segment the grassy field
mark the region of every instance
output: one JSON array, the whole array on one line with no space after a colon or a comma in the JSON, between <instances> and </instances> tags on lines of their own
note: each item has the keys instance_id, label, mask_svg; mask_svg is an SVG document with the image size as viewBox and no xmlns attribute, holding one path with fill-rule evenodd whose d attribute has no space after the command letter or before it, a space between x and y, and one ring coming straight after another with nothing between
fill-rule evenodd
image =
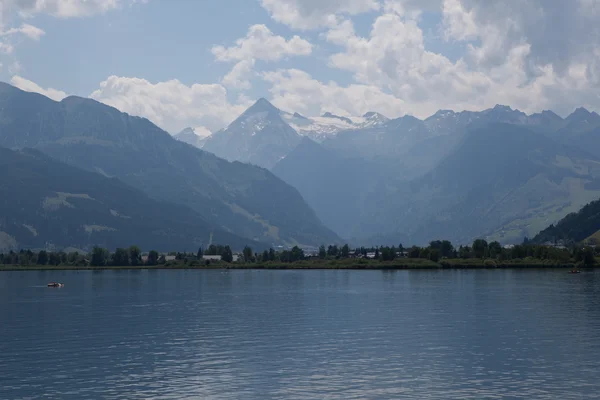
<instances>
[{"instance_id":1,"label":"grassy field","mask_svg":"<svg viewBox=\"0 0 600 400\"><path fill-rule=\"evenodd\" d=\"M40 265L21 266L15 265L0 265L0 271L24 271L47 270L124 270L147 269L256 269L291 270L343 269L348 270L395 270L418 269L483 269L506 268L562 268L566 269L579 267L575 264L568 264L528 258L524 259L506 261L470 259L451 259L443 260L438 263L429 260L419 259L403 259L390 262L383 262L371 260L355 260L351 259L339 260L333 260L303 261L292 263L271 262L262 264L252 263L235 263L229 264L220 262L207 265L193 262L188 264L181 262L175 263L171 262L164 265L150 266L104 266L100 267L61 265L56 266Z\"/></svg>"}]
</instances>

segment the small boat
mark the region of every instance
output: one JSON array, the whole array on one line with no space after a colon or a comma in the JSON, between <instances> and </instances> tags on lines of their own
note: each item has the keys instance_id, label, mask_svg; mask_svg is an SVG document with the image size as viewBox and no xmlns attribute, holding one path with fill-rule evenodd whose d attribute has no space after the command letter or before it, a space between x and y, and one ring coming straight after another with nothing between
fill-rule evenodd
<instances>
[{"instance_id":1,"label":"small boat","mask_svg":"<svg viewBox=\"0 0 600 400\"><path fill-rule=\"evenodd\" d=\"M52 282L47 284L48 287L52 287L56 288L59 287L63 287L64 285L65 284L54 282Z\"/></svg>"},{"instance_id":2,"label":"small boat","mask_svg":"<svg viewBox=\"0 0 600 400\"><path fill-rule=\"evenodd\" d=\"M571 270L570 273L574 274L578 274L582 272L578 270Z\"/></svg>"}]
</instances>

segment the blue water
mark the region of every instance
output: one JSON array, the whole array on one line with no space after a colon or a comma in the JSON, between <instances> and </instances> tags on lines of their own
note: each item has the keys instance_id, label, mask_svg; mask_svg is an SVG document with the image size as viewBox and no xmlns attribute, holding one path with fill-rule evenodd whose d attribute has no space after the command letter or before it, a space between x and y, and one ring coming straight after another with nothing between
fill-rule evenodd
<instances>
[{"instance_id":1,"label":"blue water","mask_svg":"<svg viewBox=\"0 0 600 400\"><path fill-rule=\"evenodd\" d=\"M600 273L568 274L564 271L510 271L122 271L0 272L0 399L383 399L600 399ZM66 283L63 289L46 288L45 283L54 280Z\"/></svg>"}]
</instances>

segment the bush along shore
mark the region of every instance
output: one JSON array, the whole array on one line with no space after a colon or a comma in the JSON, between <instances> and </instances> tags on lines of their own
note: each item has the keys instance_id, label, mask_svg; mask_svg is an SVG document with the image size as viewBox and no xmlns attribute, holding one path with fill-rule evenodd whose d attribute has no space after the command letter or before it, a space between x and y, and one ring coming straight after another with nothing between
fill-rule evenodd
<instances>
[{"instance_id":1,"label":"bush along shore","mask_svg":"<svg viewBox=\"0 0 600 400\"><path fill-rule=\"evenodd\" d=\"M0 253L0 270L82 269L214 269L218 268L235 269L432 269L453 268L458 269L481 268L573 268L593 267L597 266L598 248L577 245L566 247L526 244L502 247L498 242L489 243L478 238L471 246L460 246L456 249L449 241L434 241L425 247L414 246L406 249L402 245L352 249L347 245L342 246L332 245L308 252L298 247L278 251L270 249L256 254L250 247L246 247L239 253L234 253L230 247L225 245L212 245L205 249L200 248L196 253L160 253L154 250L144 254L137 246L117 249L113 252L97 246L90 253L74 252L56 252L23 250Z\"/></svg>"}]
</instances>

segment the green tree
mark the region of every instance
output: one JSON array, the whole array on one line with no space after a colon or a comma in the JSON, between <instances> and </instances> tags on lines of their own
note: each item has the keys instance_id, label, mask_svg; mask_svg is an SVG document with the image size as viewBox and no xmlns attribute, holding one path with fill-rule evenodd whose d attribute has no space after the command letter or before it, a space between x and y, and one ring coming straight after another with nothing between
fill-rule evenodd
<instances>
[{"instance_id":1,"label":"green tree","mask_svg":"<svg viewBox=\"0 0 600 400\"><path fill-rule=\"evenodd\" d=\"M223 253L220 255L222 256L222 260L228 263L231 263L233 260L233 254L231 249L229 246L225 246Z\"/></svg>"},{"instance_id":2,"label":"green tree","mask_svg":"<svg viewBox=\"0 0 600 400\"><path fill-rule=\"evenodd\" d=\"M431 241L429 245L430 248L433 249L440 249L442 245L442 241L438 240L434 241Z\"/></svg>"},{"instance_id":3,"label":"green tree","mask_svg":"<svg viewBox=\"0 0 600 400\"><path fill-rule=\"evenodd\" d=\"M476 258L484 258L488 249L488 244L486 240L482 239L477 239L473 242L473 246L472 246L474 254Z\"/></svg>"},{"instance_id":4,"label":"green tree","mask_svg":"<svg viewBox=\"0 0 600 400\"><path fill-rule=\"evenodd\" d=\"M324 245L322 245L319 247L319 251L318 255L319 259L323 259L322 260L327 258L327 253L326 249Z\"/></svg>"},{"instance_id":5,"label":"green tree","mask_svg":"<svg viewBox=\"0 0 600 400\"><path fill-rule=\"evenodd\" d=\"M139 247L136 246L132 246L128 249L129 253L130 262L132 266L136 266L140 265L141 261L141 251Z\"/></svg>"},{"instance_id":6,"label":"green tree","mask_svg":"<svg viewBox=\"0 0 600 400\"><path fill-rule=\"evenodd\" d=\"M37 264L40 265L44 265L48 264L48 253L45 251L43 250L38 253Z\"/></svg>"},{"instance_id":7,"label":"green tree","mask_svg":"<svg viewBox=\"0 0 600 400\"><path fill-rule=\"evenodd\" d=\"M512 248L511 253L511 258L514 259L522 259L526 257L527 257L527 250L525 246L520 245L516 245Z\"/></svg>"},{"instance_id":8,"label":"green tree","mask_svg":"<svg viewBox=\"0 0 600 400\"><path fill-rule=\"evenodd\" d=\"M580 262L584 265L587 266L591 266L596 264L596 261L594 255L594 250L590 247L587 246L582 249L578 249L576 256L576 260Z\"/></svg>"},{"instance_id":9,"label":"green tree","mask_svg":"<svg viewBox=\"0 0 600 400\"><path fill-rule=\"evenodd\" d=\"M203 258L203 251L201 246L198 250L197 255L197 259L200 260Z\"/></svg>"},{"instance_id":10,"label":"green tree","mask_svg":"<svg viewBox=\"0 0 600 400\"><path fill-rule=\"evenodd\" d=\"M288 263L292 261L292 259L291 252L287 250L284 250L278 253L279 261L281 262Z\"/></svg>"},{"instance_id":11,"label":"green tree","mask_svg":"<svg viewBox=\"0 0 600 400\"><path fill-rule=\"evenodd\" d=\"M94 266L106 266L109 260L110 254L108 250L103 248L98 247L94 247L92 251L91 261L91 265ZM51 253L54 254L56 253Z\"/></svg>"},{"instance_id":12,"label":"green tree","mask_svg":"<svg viewBox=\"0 0 600 400\"><path fill-rule=\"evenodd\" d=\"M383 246L380 248L379 259L382 261L389 261L389 247Z\"/></svg>"},{"instance_id":13,"label":"green tree","mask_svg":"<svg viewBox=\"0 0 600 400\"><path fill-rule=\"evenodd\" d=\"M292 262L299 261L304 259L304 251L300 248L298 246L294 246L291 251L291 254L290 254Z\"/></svg>"},{"instance_id":14,"label":"green tree","mask_svg":"<svg viewBox=\"0 0 600 400\"><path fill-rule=\"evenodd\" d=\"M438 262L440 258L440 253L442 252L438 249L431 249L429 252L429 259L434 262Z\"/></svg>"},{"instance_id":15,"label":"green tree","mask_svg":"<svg viewBox=\"0 0 600 400\"><path fill-rule=\"evenodd\" d=\"M269 251L269 255L268 260L270 261L274 261L276 260L276 256L275 252L273 248L270 248Z\"/></svg>"},{"instance_id":16,"label":"green tree","mask_svg":"<svg viewBox=\"0 0 600 400\"><path fill-rule=\"evenodd\" d=\"M112 255L112 264L115 266L129 266L130 264L130 256L128 250L127 250L123 248L117 248L113 254Z\"/></svg>"},{"instance_id":17,"label":"green tree","mask_svg":"<svg viewBox=\"0 0 600 400\"><path fill-rule=\"evenodd\" d=\"M159 258L158 259L158 265L162 265L166 264L166 258L164 254L161 254Z\"/></svg>"},{"instance_id":18,"label":"green tree","mask_svg":"<svg viewBox=\"0 0 600 400\"><path fill-rule=\"evenodd\" d=\"M420 253L421 249L419 247L415 246L414 246L410 248L408 252L408 257L414 259L419 258Z\"/></svg>"},{"instance_id":19,"label":"green tree","mask_svg":"<svg viewBox=\"0 0 600 400\"><path fill-rule=\"evenodd\" d=\"M252 262L253 260L253 253L252 249L248 246L245 246L243 250L243 255L245 263L246 262Z\"/></svg>"},{"instance_id":20,"label":"green tree","mask_svg":"<svg viewBox=\"0 0 600 400\"><path fill-rule=\"evenodd\" d=\"M489 247L489 254L490 258L496 259L502 252L502 247L500 243L496 241L494 241L489 244L488 249Z\"/></svg>"},{"instance_id":21,"label":"green tree","mask_svg":"<svg viewBox=\"0 0 600 400\"><path fill-rule=\"evenodd\" d=\"M439 249L441 257L448 258L452 258L454 255L455 250L454 247L450 241L446 240L443 240Z\"/></svg>"},{"instance_id":22,"label":"green tree","mask_svg":"<svg viewBox=\"0 0 600 400\"><path fill-rule=\"evenodd\" d=\"M392 261L395 259L396 255L396 249L393 247L389 247L385 246L387 247L381 247L380 251L381 255L381 260L384 261Z\"/></svg>"},{"instance_id":23,"label":"green tree","mask_svg":"<svg viewBox=\"0 0 600 400\"><path fill-rule=\"evenodd\" d=\"M344 258L348 258L349 256L349 246L350 245L346 244L342 247L341 252L341 257Z\"/></svg>"},{"instance_id":24,"label":"green tree","mask_svg":"<svg viewBox=\"0 0 600 400\"><path fill-rule=\"evenodd\" d=\"M459 248L458 253L458 257L462 259L467 259L471 257L471 250L469 246L462 246L462 244Z\"/></svg>"},{"instance_id":25,"label":"green tree","mask_svg":"<svg viewBox=\"0 0 600 400\"><path fill-rule=\"evenodd\" d=\"M154 250L153 250L149 252L147 261L148 265L152 265L153 266L158 264L159 256L158 252Z\"/></svg>"},{"instance_id":26,"label":"green tree","mask_svg":"<svg viewBox=\"0 0 600 400\"><path fill-rule=\"evenodd\" d=\"M339 252L338 246L336 245L330 245L328 248L327 255L333 257L337 257Z\"/></svg>"},{"instance_id":27,"label":"green tree","mask_svg":"<svg viewBox=\"0 0 600 400\"><path fill-rule=\"evenodd\" d=\"M216 245L212 244L211 244L205 252L204 254L209 255L219 255L218 250Z\"/></svg>"}]
</instances>

